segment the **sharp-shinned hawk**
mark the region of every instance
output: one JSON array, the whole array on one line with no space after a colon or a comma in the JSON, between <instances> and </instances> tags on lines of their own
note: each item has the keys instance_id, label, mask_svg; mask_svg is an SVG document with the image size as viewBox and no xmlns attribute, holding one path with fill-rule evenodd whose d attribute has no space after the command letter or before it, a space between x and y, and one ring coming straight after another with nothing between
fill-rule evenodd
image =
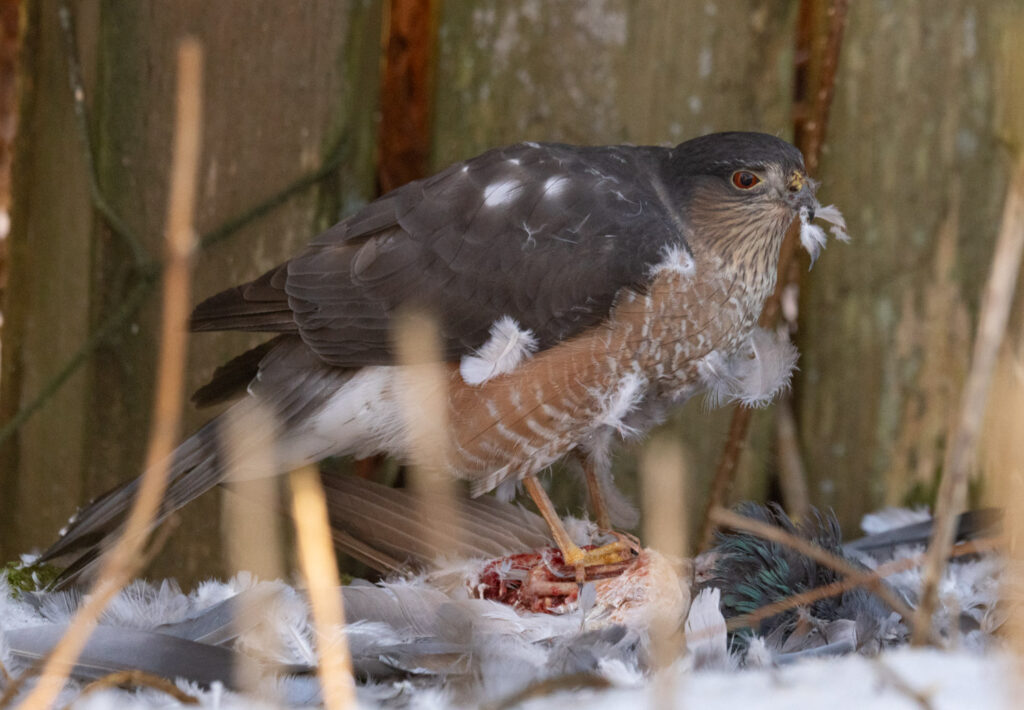
<instances>
[{"instance_id":1,"label":"sharp-shinned hawk","mask_svg":"<svg viewBox=\"0 0 1024 710\"><path fill-rule=\"evenodd\" d=\"M194 399L201 404L237 398L236 413L258 402L276 416L277 472L330 456L386 454L407 460L411 451L400 408L401 368L396 365L392 328L396 312L411 304L436 316L447 380L448 434L444 465L452 476L469 481L474 495L522 481L548 520L568 564L581 566L603 559L572 544L534 476L569 452L583 460L599 524L610 525L602 494L610 482L609 448L614 436L642 433L695 393L761 405L787 384L797 354L790 344L756 327L764 302L774 288L781 241L796 217L803 220L802 242L815 257L825 237L811 222L817 212L845 236L837 210L820 207L797 148L771 135L735 132L702 136L671 148L523 143L490 151L384 195L320 235L302 253L251 282L224 291L199 304L192 317L193 329L273 332L275 337L223 366ZM163 516L219 483L230 466L216 440L218 418L180 445L174 457ZM136 486L129 483L86 507L45 558L79 556L75 571L89 567L101 541L119 527Z\"/></svg>"}]
</instances>

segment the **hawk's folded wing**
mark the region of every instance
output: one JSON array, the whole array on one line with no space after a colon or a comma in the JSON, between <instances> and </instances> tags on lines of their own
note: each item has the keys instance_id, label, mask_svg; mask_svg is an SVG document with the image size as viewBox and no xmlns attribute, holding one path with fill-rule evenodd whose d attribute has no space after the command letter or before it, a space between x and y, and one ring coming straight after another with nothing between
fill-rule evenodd
<instances>
[{"instance_id":1,"label":"hawk's folded wing","mask_svg":"<svg viewBox=\"0 0 1024 710\"><path fill-rule=\"evenodd\" d=\"M684 245L677 218L659 196L658 183L667 148L584 147L526 143L488 152L388 194L324 233L298 256L252 282L220 293L198 306L191 322L196 330L235 329L274 332L298 332L319 357L333 366L350 367L389 363L392 357L390 329L393 312L405 302L433 311L440 321L445 358L455 359L482 346L494 321L506 315L533 333L541 350L552 346L606 319L620 288L641 285L668 245Z\"/></svg>"}]
</instances>

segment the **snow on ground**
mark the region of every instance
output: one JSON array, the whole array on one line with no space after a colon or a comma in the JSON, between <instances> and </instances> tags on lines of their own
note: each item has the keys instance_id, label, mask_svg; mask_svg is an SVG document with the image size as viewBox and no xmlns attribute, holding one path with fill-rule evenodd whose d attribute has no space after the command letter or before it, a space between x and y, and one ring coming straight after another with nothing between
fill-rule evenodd
<instances>
[{"instance_id":1,"label":"snow on ground","mask_svg":"<svg viewBox=\"0 0 1024 710\"><path fill-rule=\"evenodd\" d=\"M720 671L692 671L692 659L684 658L652 679L642 677L633 667L601 668L604 680L612 680L612 688L551 691L506 707L561 710L568 703L585 704L586 709L685 707L705 709L805 709L916 708L953 709L1019 707L1012 699L1021 697L1012 684L1014 664L1004 652L899 648L870 659L858 655L804 660L781 667L752 670ZM254 581L241 577L226 584L208 583L190 595L182 594L172 583L142 588L150 591L128 603L122 598L109 612L104 622L136 628L183 619L251 585ZM444 689L435 686L415 688L411 683L401 682L361 690L361 707L407 707L415 710L454 707ZM74 703L76 710L143 710L185 707L157 690L112 690L92 692ZM17 668L5 643L3 631L32 625L42 620L33 606L12 598L8 587L0 580L0 661L13 672ZM274 707L258 699L229 691L219 685L206 689L181 681L179 687L199 700L198 707L222 710ZM81 683L65 689L57 706L70 702L81 693Z\"/></svg>"},{"instance_id":2,"label":"snow on ground","mask_svg":"<svg viewBox=\"0 0 1024 710\"><path fill-rule=\"evenodd\" d=\"M1022 706L1013 702L1008 681L1012 664L1005 655L904 648L887 652L875 658L852 655L827 659L810 659L781 668L737 671L715 671L688 673L673 668L638 688L616 688L597 692L577 691L570 700L591 710L631 708L683 707L704 710L806 710L821 708L829 710L903 710L917 708L948 710L1013 708ZM563 708L571 696L560 694L528 702L520 707L535 710ZM670 703L659 703L659 697L671 698Z\"/></svg>"},{"instance_id":3,"label":"snow on ground","mask_svg":"<svg viewBox=\"0 0 1024 710\"><path fill-rule=\"evenodd\" d=\"M720 671L689 673L674 669L639 687L564 691L515 705L526 710L563 710L569 703L587 710L607 710L678 707L706 710L807 710L823 708L830 710L912 710L919 708L954 710L1020 708L1008 683L1010 661L1004 656L981 656L966 652L906 649L890 651L872 660L858 656L807 660L784 668L727 672ZM115 690L92 694L74 704L76 710L147 710L186 707L155 691L134 692ZM273 707L220 688L206 691L179 682L181 688L197 696L201 703L196 707L222 710ZM410 697L410 710L423 710L449 707L441 693L426 692ZM360 703L361 709L377 706L372 703ZM70 700L72 696L66 693L61 700Z\"/></svg>"}]
</instances>

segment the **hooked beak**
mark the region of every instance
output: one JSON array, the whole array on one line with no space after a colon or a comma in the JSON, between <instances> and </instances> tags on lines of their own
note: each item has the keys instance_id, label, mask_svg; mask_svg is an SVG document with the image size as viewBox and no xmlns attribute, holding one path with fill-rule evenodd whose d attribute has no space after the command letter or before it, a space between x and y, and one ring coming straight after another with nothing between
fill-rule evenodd
<instances>
[{"instance_id":1,"label":"hooked beak","mask_svg":"<svg viewBox=\"0 0 1024 710\"><path fill-rule=\"evenodd\" d=\"M816 211L821 207L815 195L817 183L801 171L794 171L787 185L788 193L786 197L787 204L796 212L807 211L807 221L813 221Z\"/></svg>"}]
</instances>

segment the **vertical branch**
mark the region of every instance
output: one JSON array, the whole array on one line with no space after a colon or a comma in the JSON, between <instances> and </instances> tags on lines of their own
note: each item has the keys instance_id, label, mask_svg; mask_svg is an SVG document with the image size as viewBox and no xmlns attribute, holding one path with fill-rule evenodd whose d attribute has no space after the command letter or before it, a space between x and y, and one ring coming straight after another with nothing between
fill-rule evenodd
<instances>
[{"instance_id":1,"label":"vertical branch","mask_svg":"<svg viewBox=\"0 0 1024 710\"><path fill-rule=\"evenodd\" d=\"M377 184L379 192L383 194L428 174L431 143L430 123L433 104L433 65L439 0L388 0L384 5L380 102L381 117L377 149ZM354 473L364 478L371 478L384 460L383 454L354 461Z\"/></svg>"},{"instance_id":2,"label":"vertical branch","mask_svg":"<svg viewBox=\"0 0 1024 710\"><path fill-rule=\"evenodd\" d=\"M292 473L293 517L296 527L300 566L306 581L318 639L317 646L320 658L318 669L324 704L328 710L341 710L356 707L355 686L350 655L343 629L344 611L338 571L331 535L325 496L317 469L313 466L307 466Z\"/></svg>"},{"instance_id":3,"label":"vertical branch","mask_svg":"<svg viewBox=\"0 0 1024 710\"><path fill-rule=\"evenodd\" d=\"M433 52L436 33L436 0L391 0L386 4L387 17L384 23L384 55L381 90L381 121L378 146L378 180L380 191L384 193L427 174L430 151L430 122L432 106L432 88Z\"/></svg>"},{"instance_id":4,"label":"vertical branch","mask_svg":"<svg viewBox=\"0 0 1024 710\"><path fill-rule=\"evenodd\" d=\"M145 472L123 533L104 560L96 584L45 663L38 683L22 705L27 710L49 708L59 694L74 663L83 649L103 610L137 570L141 562L143 547L165 491L169 460L178 436L183 396L187 334L185 329L189 308L189 272L194 243L193 218L201 129L202 50L197 41L191 38L181 41L178 53L176 116L166 239L166 262L163 287L162 331L157 374L157 388Z\"/></svg>"},{"instance_id":5,"label":"vertical branch","mask_svg":"<svg viewBox=\"0 0 1024 710\"><path fill-rule=\"evenodd\" d=\"M840 51L847 20L848 0L831 0L826 12L827 31L823 42L820 28L824 25L819 20L823 0L802 0L797 23L794 76L794 142L804 155L807 172L813 176L817 175L834 91ZM710 511L725 504L735 479L739 459L746 442L752 410L738 404L734 410L727 441L716 468L700 532L700 549L706 549L711 543L715 527ZM793 285L799 285L804 270L797 268L796 252L798 241L798 229L791 228L780 249L776 288L766 302L760 318L761 327L774 330L780 318L782 294Z\"/></svg>"},{"instance_id":6,"label":"vertical branch","mask_svg":"<svg viewBox=\"0 0 1024 710\"><path fill-rule=\"evenodd\" d=\"M800 454L797 428L791 399L787 392L776 405L775 416L777 451L779 467L779 480L784 506L790 517L796 520L803 519L810 511L810 501L805 468Z\"/></svg>"}]
</instances>

